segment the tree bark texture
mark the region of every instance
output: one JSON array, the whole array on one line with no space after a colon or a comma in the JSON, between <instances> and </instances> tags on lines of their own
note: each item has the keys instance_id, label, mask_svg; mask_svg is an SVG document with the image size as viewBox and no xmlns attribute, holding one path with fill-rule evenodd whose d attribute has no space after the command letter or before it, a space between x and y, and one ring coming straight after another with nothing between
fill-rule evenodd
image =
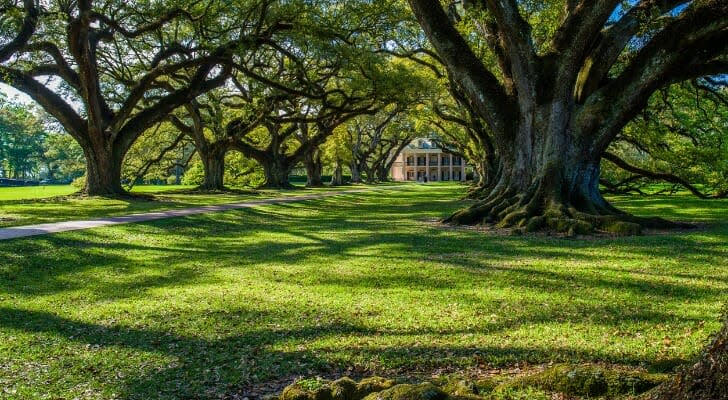
<instances>
[{"instance_id":1,"label":"tree bark texture","mask_svg":"<svg viewBox=\"0 0 728 400\"><path fill-rule=\"evenodd\" d=\"M286 162L286 160L279 157L269 158L262 161L259 161L264 170L265 182L260 186L264 188L283 189L290 189L294 187L290 182L289 176L293 168L293 166Z\"/></svg>"},{"instance_id":2,"label":"tree bark texture","mask_svg":"<svg viewBox=\"0 0 728 400\"><path fill-rule=\"evenodd\" d=\"M357 160L352 160L349 166L350 167L351 177L351 182L354 183L362 183L362 177L360 168L359 164Z\"/></svg>"},{"instance_id":3,"label":"tree bark texture","mask_svg":"<svg viewBox=\"0 0 728 400\"><path fill-rule=\"evenodd\" d=\"M306 187L323 187L324 185L322 179L323 164L321 160L321 155L319 149L315 149L306 153L304 160L307 176L307 180Z\"/></svg>"},{"instance_id":4,"label":"tree bark texture","mask_svg":"<svg viewBox=\"0 0 728 400\"><path fill-rule=\"evenodd\" d=\"M341 162L341 160L337 158L335 161L334 172L333 170L332 178L330 184L332 186L340 186L344 184L343 173L343 168Z\"/></svg>"},{"instance_id":5,"label":"tree bark texture","mask_svg":"<svg viewBox=\"0 0 728 400\"><path fill-rule=\"evenodd\" d=\"M716 0L693 4L636 52L633 60L614 79L608 76L611 66L650 14L645 9L667 13L678 4L673 1L641 1L610 27L605 27L617 4L613 1L597 1L585 3L566 16L553 38L552 48L547 54L537 54L528 22L522 17L516 1L469 2L465 10L474 8L492 17L481 21L485 36L497 59L501 77L496 77L475 54L466 41L449 21L440 3L421 0L409 0L414 13L446 68L450 78L492 134L494 149L499 163L493 185L482 191L480 200L470 208L457 212L445 221L458 224L492 223L502 227L516 227L531 231L545 229L576 234L600 230L638 235L643 227L675 227L680 225L656 218L638 218L618 210L609 204L599 191L600 160L610 143L629 120L637 114L656 90L677 80L728 67L716 60L728 50L728 3Z\"/></svg>"},{"instance_id":6,"label":"tree bark texture","mask_svg":"<svg viewBox=\"0 0 728 400\"><path fill-rule=\"evenodd\" d=\"M118 148L114 148L104 143L101 143L95 146L90 146L83 148L86 160L86 184L84 192L89 195L120 195L125 193L121 183L121 175L122 163L124 155Z\"/></svg>"},{"instance_id":7,"label":"tree bark texture","mask_svg":"<svg viewBox=\"0 0 728 400\"><path fill-rule=\"evenodd\" d=\"M203 182L200 186L200 190L219 191L225 190L224 182L225 162L225 158L227 151L227 146L221 146L219 142L217 145L198 147L198 153L202 161L204 174Z\"/></svg>"}]
</instances>

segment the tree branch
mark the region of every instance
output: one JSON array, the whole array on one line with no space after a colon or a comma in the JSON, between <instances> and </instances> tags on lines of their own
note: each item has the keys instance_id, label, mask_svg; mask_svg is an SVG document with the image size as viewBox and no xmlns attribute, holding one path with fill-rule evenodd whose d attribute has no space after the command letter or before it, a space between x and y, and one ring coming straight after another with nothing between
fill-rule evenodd
<instances>
[{"instance_id":1,"label":"tree branch","mask_svg":"<svg viewBox=\"0 0 728 400\"><path fill-rule=\"evenodd\" d=\"M485 68L481 60L477 57L464 39L448 20L447 16L440 3L428 0L408 0L414 12L428 37L445 64L450 74L474 102L479 114L491 127L493 131L502 132L512 132L512 128L508 121L512 121L517 112L513 98L507 95L503 87L495 76Z\"/></svg>"},{"instance_id":2,"label":"tree branch","mask_svg":"<svg viewBox=\"0 0 728 400\"><path fill-rule=\"evenodd\" d=\"M703 193L687 181L675 175L668 173L659 173L646 170L632 165L628 163L614 154L609 152L605 152L602 157L626 171L640 175L651 179L660 180L680 185L687 189L694 195L702 199L716 198L715 196L707 195Z\"/></svg>"},{"instance_id":3,"label":"tree branch","mask_svg":"<svg viewBox=\"0 0 728 400\"><path fill-rule=\"evenodd\" d=\"M35 0L25 0L23 1L25 13L22 25L18 33L13 40L2 46L0 46L0 63L7 61L12 56L23 49L35 32L40 12L35 5Z\"/></svg>"}]
</instances>

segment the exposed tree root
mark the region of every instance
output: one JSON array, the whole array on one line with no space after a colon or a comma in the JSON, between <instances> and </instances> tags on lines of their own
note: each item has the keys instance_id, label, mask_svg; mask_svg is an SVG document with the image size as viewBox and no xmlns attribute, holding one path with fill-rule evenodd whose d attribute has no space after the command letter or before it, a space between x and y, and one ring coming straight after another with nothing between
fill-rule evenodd
<instances>
[{"instance_id":1,"label":"exposed tree root","mask_svg":"<svg viewBox=\"0 0 728 400\"><path fill-rule=\"evenodd\" d=\"M489 195L467 209L460 210L443 221L450 224L461 225L492 224L499 228L514 228L524 232L553 231L571 236L601 232L627 236L641 234L643 228L666 229L689 228L688 224L673 222L658 217L650 218L638 217L618 210L600 197L593 199L581 196L565 201L547 193L541 185L533 185L530 189L520 193L515 190L503 187L491 191Z\"/></svg>"},{"instance_id":2,"label":"exposed tree root","mask_svg":"<svg viewBox=\"0 0 728 400\"><path fill-rule=\"evenodd\" d=\"M469 188L464 198L469 199L481 199L487 196L492 189L493 188L489 186L485 186L475 185Z\"/></svg>"}]
</instances>

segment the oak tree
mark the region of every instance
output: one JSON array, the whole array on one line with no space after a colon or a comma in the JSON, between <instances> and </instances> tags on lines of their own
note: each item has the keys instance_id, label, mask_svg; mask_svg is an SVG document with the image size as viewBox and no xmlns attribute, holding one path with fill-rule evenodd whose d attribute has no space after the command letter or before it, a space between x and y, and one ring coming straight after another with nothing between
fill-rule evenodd
<instances>
[{"instance_id":1,"label":"oak tree","mask_svg":"<svg viewBox=\"0 0 728 400\"><path fill-rule=\"evenodd\" d=\"M451 216L447 221L465 224L489 222L505 227L519 226L531 230L546 228L575 232L588 232L596 228L619 229L637 233L642 226L672 226L668 221L635 217L612 207L599 191L600 163L605 151L626 124L638 114L655 91L674 82L728 71L726 53L728 46L728 3L720 0L694 1L645 0L627 3L615 0L592 1L532 2L479 0L454 4L449 15L439 1L409 0L412 10L461 93L492 133L500 165L497 179L478 203ZM558 22L549 30L533 23L543 8L560 7ZM479 57L471 46L471 37L476 37L489 49L490 59ZM466 28L457 22L461 17L468 22Z\"/></svg>"}]
</instances>

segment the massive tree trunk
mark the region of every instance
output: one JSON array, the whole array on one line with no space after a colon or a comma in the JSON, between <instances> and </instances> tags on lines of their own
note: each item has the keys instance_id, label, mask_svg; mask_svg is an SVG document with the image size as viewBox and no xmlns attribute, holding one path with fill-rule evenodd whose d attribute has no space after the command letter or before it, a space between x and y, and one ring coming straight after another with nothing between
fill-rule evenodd
<instances>
[{"instance_id":1,"label":"massive tree trunk","mask_svg":"<svg viewBox=\"0 0 728 400\"><path fill-rule=\"evenodd\" d=\"M371 166L367 164L362 164L360 167L360 171L364 173L366 176L366 183L368 184L372 184L374 183L376 179L376 175L375 173L376 169Z\"/></svg>"},{"instance_id":2,"label":"massive tree trunk","mask_svg":"<svg viewBox=\"0 0 728 400\"><path fill-rule=\"evenodd\" d=\"M121 184L121 176L122 164L125 152L121 151L118 146L112 146L106 143L99 143L92 145L84 146L83 149L86 161L86 184L84 189L84 193L90 196L111 196L122 195L126 193Z\"/></svg>"},{"instance_id":3,"label":"massive tree trunk","mask_svg":"<svg viewBox=\"0 0 728 400\"><path fill-rule=\"evenodd\" d=\"M307 151L304 159L305 168L306 166L307 180L306 187L320 187L324 186L322 179L323 164L322 164L320 151L316 148L311 151Z\"/></svg>"},{"instance_id":4,"label":"massive tree trunk","mask_svg":"<svg viewBox=\"0 0 728 400\"><path fill-rule=\"evenodd\" d=\"M380 182L388 182L389 180L389 170L386 163L382 163L378 165L377 170L377 180Z\"/></svg>"},{"instance_id":5,"label":"massive tree trunk","mask_svg":"<svg viewBox=\"0 0 728 400\"><path fill-rule=\"evenodd\" d=\"M520 227L529 231L546 229L575 234L601 229L616 233L639 234L642 227L674 227L679 225L655 218L638 218L613 208L599 192L599 166L602 155L626 123L642 110L650 96L659 88L681 79L724 71L728 65L719 61L728 49L728 3L720 0L697 2L651 37L649 43L639 48L626 66L619 66L616 78L610 75L621 54L643 25L647 26L662 14L667 15L679 2L639 1L609 28L605 28L617 5L615 1L575 2L567 4L567 12L546 53L542 54L536 49L530 23L523 17L516 1L467 2L465 12L471 12L486 44L492 48L498 70L497 74L484 64L453 25L439 2L408 0L414 13L446 68L451 81L492 133L500 166L497 183L487 190L480 201L468 209L455 213L446 221L461 224L492 223L502 227Z\"/></svg>"},{"instance_id":6,"label":"massive tree trunk","mask_svg":"<svg viewBox=\"0 0 728 400\"><path fill-rule=\"evenodd\" d=\"M201 190L220 191L225 189L224 182L225 158L227 151L227 146L221 145L221 142L206 146L198 146L198 153L203 163L204 177L203 183L199 186Z\"/></svg>"},{"instance_id":7,"label":"massive tree trunk","mask_svg":"<svg viewBox=\"0 0 728 400\"><path fill-rule=\"evenodd\" d=\"M361 173L360 166L357 160L352 160L349 166L350 167L351 177L351 182L354 183L362 183L362 178Z\"/></svg>"},{"instance_id":8,"label":"massive tree trunk","mask_svg":"<svg viewBox=\"0 0 728 400\"><path fill-rule=\"evenodd\" d=\"M336 158L335 163L334 169L332 177L330 184L332 186L339 186L343 185L343 168L341 164L341 160L338 158Z\"/></svg>"},{"instance_id":9,"label":"massive tree trunk","mask_svg":"<svg viewBox=\"0 0 728 400\"><path fill-rule=\"evenodd\" d=\"M279 157L274 157L270 158L267 158L263 160L259 160L264 171L265 181L261 186L262 188L281 189L290 189L294 187L290 182L289 177L293 167L286 160Z\"/></svg>"},{"instance_id":10,"label":"massive tree trunk","mask_svg":"<svg viewBox=\"0 0 728 400\"><path fill-rule=\"evenodd\" d=\"M492 178L487 175L490 173L486 160L478 160L474 166L475 173L477 174L477 181L474 186L479 189L482 188L487 188L492 182Z\"/></svg>"},{"instance_id":11,"label":"massive tree trunk","mask_svg":"<svg viewBox=\"0 0 728 400\"><path fill-rule=\"evenodd\" d=\"M665 220L638 218L617 210L606 201L599 191L600 161L603 150L585 139L591 132L585 133L574 127L574 117L567 112L569 104L557 104L541 108L528 105L523 108L537 108L532 112L523 116L512 140L499 141L497 145L502 167L496 183L475 205L452 215L447 221L460 224L494 223L502 227L520 227L532 232L545 228L572 234L589 233L596 229L604 229L615 233L638 234L642 227L673 226Z\"/></svg>"}]
</instances>

